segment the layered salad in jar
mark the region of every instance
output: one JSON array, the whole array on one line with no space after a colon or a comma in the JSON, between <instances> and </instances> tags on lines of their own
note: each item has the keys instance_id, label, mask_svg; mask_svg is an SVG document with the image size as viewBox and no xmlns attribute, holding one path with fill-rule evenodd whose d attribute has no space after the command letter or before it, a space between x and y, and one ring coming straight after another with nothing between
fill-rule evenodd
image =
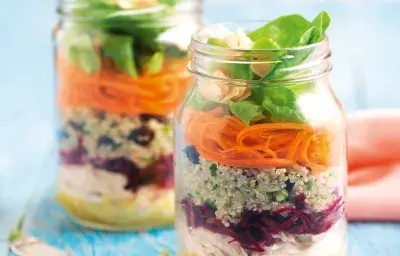
<instances>
[{"instance_id":1,"label":"layered salad in jar","mask_svg":"<svg viewBox=\"0 0 400 256\"><path fill-rule=\"evenodd\" d=\"M222 24L214 25L204 29L193 38L197 44L217 52L221 50L231 53L226 62L213 62L209 68L211 75L197 78L196 83L177 115L177 127L182 130L182 140L177 147L177 224L180 256L262 256L266 255L327 256L345 256L346 223L344 212L344 197L346 168L343 117L334 97L329 96L329 84L318 78L308 78L302 72L309 74L305 63L313 63L307 60L319 54L313 51L326 42L325 32L331 20L326 12L322 12L312 22L299 15L282 16L252 31L241 29L232 31ZM271 52L278 57L265 64L254 64L244 61L239 64L233 62L234 54L252 55L258 61L257 50ZM304 80L292 83L294 72ZM288 54L290 48L306 50ZM316 122L319 116L331 121ZM319 66L330 56L328 52ZM252 79L252 86L245 83Z\"/></svg>"},{"instance_id":2,"label":"layered salad in jar","mask_svg":"<svg viewBox=\"0 0 400 256\"><path fill-rule=\"evenodd\" d=\"M77 0L64 2L61 12L64 18L55 35L57 45L56 54L58 81L58 104L60 111L60 142L59 146L60 164L59 184L57 194L59 201L75 220L86 226L103 229L118 230L144 229L172 224L174 219L174 206L172 152L172 113L182 99L191 80L186 69L188 59L187 48L190 41L190 32L180 31L174 19L176 1L155 0L147 1L120 1L102 0L98 1Z\"/></svg>"}]
</instances>

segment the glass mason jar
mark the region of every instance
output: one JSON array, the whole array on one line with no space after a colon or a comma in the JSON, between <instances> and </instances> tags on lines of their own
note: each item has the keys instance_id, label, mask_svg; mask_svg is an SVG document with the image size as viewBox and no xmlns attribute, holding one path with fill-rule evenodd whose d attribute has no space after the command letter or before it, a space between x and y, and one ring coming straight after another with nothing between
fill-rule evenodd
<instances>
[{"instance_id":1,"label":"glass mason jar","mask_svg":"<svg viewBox=\"0 0 400 256\"><path fill-rule=\"evenodd\" d=\"M174 214L172 116L191 82L190 74L186 69L188 58L187 48L190 42L191 35L201 24L201 1L182 1L177 4L173 1L159 0L102 0L98 1L76 0L62 0L58 8L61 18L54 33L56 48L55 56L57 77L57 97L61 135L59 144L60 170L57 197L62 205L78 223L88 227L110 230L133 230L150 228L173 224Z\"/></svg>"},{"instance_id":2,"label":"glass mason jar","mask_svg":"<svg viewBox=\"0 0 400 256\"><path fill-rule=\"evenodd\" d=\"M189 68L194 77L194 83L177 113L175 123L176 134L175 159L176 163L175 180L177 195L177 225L180 255L190 256L221 255L239 256L250 255L342 256L346 254L346 220L344 212L344 200L347 176L345 125L342 109L331 89L329 80L331 52L326 38L318 43L297 48L274 50L241 50L212 46L203 42L199 33L192 38L190 49L192 56ZM235 75L250 68L261 76L246 80L235 79ZM261 23L250 22L240 27L260 27Z\"/></svg>"}]
</instances>

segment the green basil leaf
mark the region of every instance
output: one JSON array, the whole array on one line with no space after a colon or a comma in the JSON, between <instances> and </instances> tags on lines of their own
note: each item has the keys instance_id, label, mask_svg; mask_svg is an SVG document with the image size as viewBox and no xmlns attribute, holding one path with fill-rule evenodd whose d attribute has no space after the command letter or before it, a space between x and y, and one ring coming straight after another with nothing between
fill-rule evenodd
<instances>
[{"instance_id":1,"label":"green basil leaf","mask_svg":"<svg viewBox=\"0 0 400 256\"><path fill-rule=\"evenodd\" d=\"M263 108L259 105L252 101L247 100L243 100L243 101L232 102L229 104L230 110L234 115L238 117L241 121L249 125L262 119L266 117L263 114Z\"/></svg>"},{"instance_id":2,"label":"green basil leaf","mask_svg":"<svg viewBox=\"0 0 400 256\"><path fill-rule=\"evenodd\" d=\"M66 53L68 60L75 66L85 71L86 73L91 74L95 73L100 70L101 65L100 58L97 53L94 47L93 41L88 31L77 29L72 28L67 31L65 36L63 39L63 47Z\"/></svg>"},{"instance_id":3,"label":"green basil leaf","mask_svg":"<svg viewBox=\"0 0 400 256\"><path fill-rule=\"evenodd\" d=\"M118 68L123 72L135 78L138 74L134 61L133 43L133 38L129 36L118 35L106 34L101 35L101 44L105 55L113 59Z\"/></svg>"},{"instance_id":4,"label":"green basil leaf","mask_svg":"<svg viewBox=\"0 0 400 256\"><path fill-rule=\"evenodd\" d=\"M164 54L161 52L157 52L155 53L154 53L146 65L147 71L150 74L155 74L159 73L162 69L164 61Z\"/></svg>"}]
</instances>

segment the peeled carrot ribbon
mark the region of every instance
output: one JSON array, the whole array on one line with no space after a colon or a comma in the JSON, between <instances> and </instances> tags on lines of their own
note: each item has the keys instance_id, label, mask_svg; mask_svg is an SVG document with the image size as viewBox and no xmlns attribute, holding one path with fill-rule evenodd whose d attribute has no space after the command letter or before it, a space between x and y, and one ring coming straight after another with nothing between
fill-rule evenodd
<instances>
[{"instance_id":1,"label":"peeled carrot ribbon","mask_svg":"<svg viewBox=\"0 0 400 256\"><path fill-rule=\"evenodd\" d=\"M300 164L311 167L313 171L322 171L326 170L329 164L329 140L326 132L314 129L307 124L289 123L267 123L248 126L241 122L237 117L227 116L223 116L221 108L217 108L209 112L204 112L192 110L188 110L184 115L185 126L184 135L187 142L195 146L199 154L206 159L212 161L227 165L234 166L252 168L286 167Z\"/></svg>"},{"instance_id":2,"label":"peeled carrot ribbon","mask_svg":"<svg viewBox=\"0 0 400 256\"><path fill-rule=\"evenodd\" d=\"M140 114L152 114L165 115L173 112L183 98L186 91L191 82L191 78L185 71L185 66L181 65L167 68L157 75L149 75L145 74L137 78L133 78L123 73L117 72L105 67L95 74L87 74L82 70L70 64L64 58L59 58L58 63L58 70L60 87L59 96L59 103L61 108L70 107L89 107L102 110L119 113Z\"/></svg>"}]
</instances>

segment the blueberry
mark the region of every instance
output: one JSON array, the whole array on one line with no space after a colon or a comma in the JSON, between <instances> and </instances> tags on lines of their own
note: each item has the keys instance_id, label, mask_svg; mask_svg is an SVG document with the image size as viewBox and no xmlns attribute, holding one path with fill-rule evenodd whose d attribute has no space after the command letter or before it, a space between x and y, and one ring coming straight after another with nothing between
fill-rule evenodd
<instances>
[{"instance_id":1,"label":"blueberry","mask_svg":"<svg viewBox=\"0 0 400 256\"><path fill-rule=\"evenodd\" d=\"M128 140L131 140L138 144L142 146L147 146L151 143L155 136L154 132L148 128L146 127L140 127L140 128L132 130L129 136L128 135Z\"/></svg>"},{"instance_id":2,"label":"blueberry","mask_svg":"<svg viewBox=\"0 0 400 256\"><path fill-rule=\"evenodd\" d=\"M290 180L288 180L284 183L286 184L286 189L288 192L290 194L294 186L294 183L291 183Z\"/></svg>"},{"instance_id":3,"label":"blueberry","mask_svg":"<svg viewBox=\"0 0 400 256\"><path fill-rule=\"evenodd\" d=\"M199 164L200 162L199 155L195 147L193 146L187 146L184 150L186 154L190 161L194 164Z\"/></svg>"},{"instance_id":4,"label":"blueberry","mask_svg":"<svg viewBox=\"0 0 400 256\"><path fill-rule=\"evenodd\" d=\"M68 139L70 136L70 134L64 130L60 131L60 138L63 139Z\"/></svg>"},{"instance_id":5,"label":"blueberry","mask_svg":"<svg viewBox=\"0 0 400 256\"><path fill-rule=\"evenodd\" d=\"M114 149L118 147L118 146L114 141L113 139L108 136L104 135L102 136L100 136L97 141L97 147L106 146L110 146Z\"/></svg>"},{"instance_id":6,"label":"blueberry","mask_svg":"<svg viewBox=\"0 0 400 256\"><path fill-rule=\"evenodd\" d=\"M85 124L83 123L78 123L73 121L69 121L69 125L75 130L77 131L84 132L84 128Z\"/></svg>"}]
</instances>

